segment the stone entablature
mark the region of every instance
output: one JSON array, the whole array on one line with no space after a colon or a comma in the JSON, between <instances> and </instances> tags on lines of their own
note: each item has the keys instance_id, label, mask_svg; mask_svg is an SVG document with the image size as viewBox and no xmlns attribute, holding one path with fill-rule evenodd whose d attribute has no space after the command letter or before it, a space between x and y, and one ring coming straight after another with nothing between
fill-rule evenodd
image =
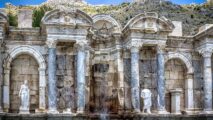
<instances>
[{"instance_id":1,"label":"stone entablature","mask_svg":"<svg viewBox=\"0 0 213 120\"><path fill-rule=\"evenodd\" d=\"M18 56L24 54L31 56L36 60L39 66L39 91L39 107L34 111L38 112L57 113L61 112L58 107L58 88L63 89L64 85L60 86L58 81L64 77L64 84L76 90L74 93L75 99L70 100L77 106L70 108L70 105L63 108L63 113L70 114L73 112L82 113L89 112L89 107L99 110L101 106L109 107L109 103L103 104L97 101L107 101L112 100L117 101L116 105L112 105L108 108L113 108L118 104L117 112L124 112L130 110L137 112L141 112L140 99L140 89L148 86L153 94L152 102L154 107L151 110L156 110L160 114L168 114L168 110L166 110L166 97L165 92L167 88L165 88L165 69L167 69L165 64L171 60L177 59L181 61L186 68L186 72L178 71L186 76L183 78L176 77L179 79L184 79L184 103L185 107L183 111L190 114L196 113L197 99L198 96L195 90L199 84L195 73L202 74L204 83L204 94L205 100L200 102L204 105L198 108L199 110L203 109L205 113L212 113L212 94L211 55L213 51L213 26L209 26L194 36L182 36L180 31L174 36L170 36L175 28L173 22L163 17L159 17L157 13L148 13L140 14L130 20L123 29L119 23L115 19L108 15L100 14L91 17L85 13L79 10L61 10L57 9L46 13L42 21L41 31L39 28L8 28L6 15L0 13L0 39L4 39L6 44L4 50L6 52L1 52L1 59L0 64L5 67L0 69L3 73L2 82L3 89L2 96L3 109L6 113L10 111L10 82L12 70L10 69L14 59ZM144 66L146 67L147 63L151 63L151 71L142 70ZM149 81L151 75L156 81L148 85L141 86ZM105 94L100 90L108 91L107 95L111 97L106 98L101 96ZM201 59L204 59L203 66L197 63L202 62ZM203 68L199 71L193 67ZM64 68L58 65L64 63ZM178 69L182 65L174 66ZM141 75L144 71L145 73L141 78ZM176 108L180 106L172 106Z\"/></svg>"}]
</instances>

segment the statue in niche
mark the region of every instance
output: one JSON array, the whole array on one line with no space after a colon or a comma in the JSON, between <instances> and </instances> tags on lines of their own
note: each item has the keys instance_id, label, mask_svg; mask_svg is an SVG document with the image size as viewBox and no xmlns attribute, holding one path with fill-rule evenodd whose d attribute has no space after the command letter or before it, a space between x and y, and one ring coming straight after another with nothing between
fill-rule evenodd
<instances>
[{"instance_id":1,"label":"statue in niche","mask_svg":"<svg viewBox=\"0 0 213 120\"><path fill-rule=\"evenodd\" d=\"M143 114L145 111L146 110L148 114L151 114L150 107L151 109L152 103L151 98L152 94L150 90L148 89L143 89L141 92L141 96L143 99L144 106L143 107Z\"/></svg>"},{"instance_id":2,"label":"statue in niche","mask_svg":"<svg viewBox=\"0 0 213 120\"><path fill-rule=\"evenodd\" d=\"M25 80L23 86L22 84L19 92L19 96L21 100L21 101L20 111L18 111L22 114L28 114L29 113L29 109L30 95L30 90L29 89L27 80Z\"/></svg>"}]
</instances>

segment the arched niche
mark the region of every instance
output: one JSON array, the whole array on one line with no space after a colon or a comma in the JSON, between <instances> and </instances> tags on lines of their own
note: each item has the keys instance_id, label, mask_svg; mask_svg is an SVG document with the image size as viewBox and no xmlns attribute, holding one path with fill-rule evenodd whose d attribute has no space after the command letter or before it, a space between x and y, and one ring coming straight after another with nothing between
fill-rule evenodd
<instances>
[{"instance_id":1,"label":"arched niche","mask_svg":"<svg viewBox=\"0 0 213 120\"><path fill-rule=\"evenodd\" d=\"M10 91L10 79L11 67L11 63L17 56L22 55L28 55L33 57L37 62L39 66L39 70L38 68L39 74L39 108L36 110L45 110L46 106L45 98L46 80L46 65L45 60L40 52L33 48L34 47L28 46L20 46L13 48L9 53L7 57L4 62L4 77L3 94L3 106L6 111L8 111L10 106L10 97L9 99Z\"/></svg>"},{"instance_id":2,"label":"arched niche","mask_svg":"<svg viewBox=\"0 0 213 120\"><path fill-rule=\"evenodd\" d=\"M180 81L180 85L175 85L178 84L178 81L174 81L168 84L171 84L168 86L173 87L170 89L177 89L174 87L180 87L184 90L182 91L184 96L181 97L184 98L184 103L182 103L182 109L184 105L184 107L183 111L187 112L191 111L194 107L194 101L193 84L194 80L193 82L194 69L193 68L191 59L185 56L184 54L180 53L167 53L169 54L165 55L165 71L169 73L165 73L166 79L171 77L171 79L176 79L177 77L177 80L182 80L182 84ZM170 64L168 68L167 66L167 62L168 63ZM168 72L171 71L171 73Z\"/></svg>"}]
</instances>

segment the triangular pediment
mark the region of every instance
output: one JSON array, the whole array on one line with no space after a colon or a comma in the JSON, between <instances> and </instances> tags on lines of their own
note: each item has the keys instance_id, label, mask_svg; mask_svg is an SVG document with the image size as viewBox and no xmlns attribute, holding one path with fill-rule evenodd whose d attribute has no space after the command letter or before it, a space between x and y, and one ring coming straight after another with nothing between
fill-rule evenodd
<instances>
[{"instance_id":1,"label":"triangular pediment","mask_svg":"<svg viewBox=\"0 0 213 120\"><path fill-rule=\"evenodd\" d=\"M174 26L172 22L164 17L158 17L157 13L146 13L138 15L130 20L127 24L124 29L124 31L132 29L130 30L139 30L146 33L150 33L165 32L172 32L172 31L174 28Z\"/></svg>"},{"instance_id":2,"label":"triangular pediment","mask_svg":"<svg viewBox=\"0 0 213 120\"><path fill-rule=\"evenodd\" d=\"M60 25L77 26L91 26L92 24L92 19L88 15L81 11L77 9L73 10L61 10L57 9L52 11L51 11L45 14L45 15L42 20L42 23L45 25Z\"/></svg>"}]
</instances>

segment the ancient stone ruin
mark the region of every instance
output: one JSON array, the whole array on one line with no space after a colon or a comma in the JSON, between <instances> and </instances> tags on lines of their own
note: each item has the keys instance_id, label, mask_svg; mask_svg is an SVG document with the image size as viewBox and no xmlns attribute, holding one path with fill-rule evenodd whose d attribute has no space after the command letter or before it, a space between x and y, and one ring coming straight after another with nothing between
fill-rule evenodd
<instances>
[{"instance_id":1,"label":"ancient stone ruin","mask_svg":"<svg viewBox=\"0 0 213 120\"><path fill-rule=\"evenodd\" d=\"M46 13L42 20L41 28L32 28L32 11L24 10L20 11L18 16L19 23L18 28L8 26L8 18L4 12L0 12L0 38L1 42L0 63L0 92L1 100L0 109L4 118L18 116L20 104L19 90L27 79L30 93L29 110L31 114L38 114L43 113L57 115L72 115L68 117L80 116L84 118L99 119L91 116L100 115L102 119L107 119L110 115L115 115L117 119L127 118L132 119L136 116L145 117L142 113L143 103L141 96L141 91L148 88L151 92L151 111L148 118L158 114L162 118L161 114L171 115L170 118L179 115L192 115L192 117L202 117L203 113L206 116L213 114L212 107L212 65L213 61L212 57L213 47L213 24L206 24L202 26L197 34L193 36L182 36L182 25L181 21L172 21L153 12L141 13L134 17L123 27L111 16L104 14L99 14L91 17L82 11L77 9L63 10L56 9ZM11 114L16 116L10 116Z\"/></svg>"}]
</instances>

